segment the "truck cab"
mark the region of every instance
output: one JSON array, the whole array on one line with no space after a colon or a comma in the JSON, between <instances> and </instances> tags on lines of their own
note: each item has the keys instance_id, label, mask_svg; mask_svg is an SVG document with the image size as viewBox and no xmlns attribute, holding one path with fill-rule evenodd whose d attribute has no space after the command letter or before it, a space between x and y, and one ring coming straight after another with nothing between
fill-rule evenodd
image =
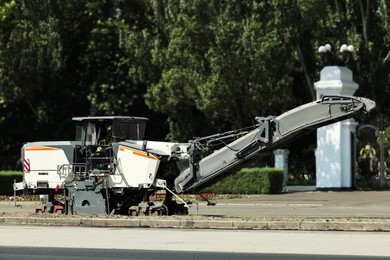
<instances>
[{"instance_id":1,"label":"truck cab","mask_svg":"<svg viewBox=\"0 0 390 260\"><path fill-rule=\"evenodd\" d=\"M76 172L85 171L89 174L113 174L115 170L112 144L127 140L143 140L145 133L146 125L149 120L147 118L139 117L115 116L97 116L95 117L74 117L73 120L77 122L76 131L76 144L74 151L74 160L73 167Z\"/></svg>"}]
</instances>

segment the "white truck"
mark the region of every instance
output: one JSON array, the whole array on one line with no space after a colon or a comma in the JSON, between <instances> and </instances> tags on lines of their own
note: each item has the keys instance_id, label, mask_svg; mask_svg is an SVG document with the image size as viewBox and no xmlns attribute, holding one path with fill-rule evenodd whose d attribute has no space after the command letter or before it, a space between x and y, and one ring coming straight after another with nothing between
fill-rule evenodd
<instances>
[{"instance_id":1,"label":"white truck","mask_svg":"<svg viewBox=\"0 0 390 260\"><path fill-rule=\"evenodd\" d=\"M189 211L184 201L178 203L172 197L179 193L194 193L239 170L248 161L280 147L309 130L371 111L375 106L375 102L365 98L348 96L325 96L318 100L293 109L279 116L260 117L256 118L258 124L244 129L236 130L200 138L195 138L187 143L161 142L144 140L144 134L148 119L140 117L114 116L77 117L72 119L77 122L76 137L74 141L33 142L25 144L21 150L23 165L23 182L15 186L23 188L27 194L46 194L48 198L48 206L37 207L37 210L56 212L61 211L68 214L170 214L185 214ZM166 196L164 202L158 207L149 200L150 195L160 190L165 190ZM62 201L57 201L55 194L63 194Z\"/></svg>"}]
</instances>

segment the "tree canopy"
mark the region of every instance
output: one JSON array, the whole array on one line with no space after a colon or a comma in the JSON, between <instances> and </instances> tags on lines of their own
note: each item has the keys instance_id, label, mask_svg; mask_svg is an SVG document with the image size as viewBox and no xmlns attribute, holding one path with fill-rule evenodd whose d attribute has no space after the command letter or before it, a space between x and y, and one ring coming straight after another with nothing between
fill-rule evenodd
<instances>
[{"instance_id":1,"label":"tree canopy","mask_svg":"<svg viewBox=\"0 0 390 260\"><path fill-rule=\"evenodd\" d=\"M252 125L256 116L277 115L291 108L316 98L313 83L319 80L319 73L323 65L317 52L318 47L326 43L332 44L335 51L344 43L354 45L353 59L349 66L354 73L354 80L361 85L357 94L377 101L377 113L388 118L390 106L390 6L387 0L369 1L352 1L342 0L328 1L304 0L239 1L203 0L186 1L166 0L100 0L96 1L60 0L0 0L0 162L0 169L16 168L21 145L25 142L41 140L68 140L73 138L72 116L90 115L124 115L145 116L151 119L149 138L186 141L195 136L200 136Z\"/></svg>"}]
</instances>

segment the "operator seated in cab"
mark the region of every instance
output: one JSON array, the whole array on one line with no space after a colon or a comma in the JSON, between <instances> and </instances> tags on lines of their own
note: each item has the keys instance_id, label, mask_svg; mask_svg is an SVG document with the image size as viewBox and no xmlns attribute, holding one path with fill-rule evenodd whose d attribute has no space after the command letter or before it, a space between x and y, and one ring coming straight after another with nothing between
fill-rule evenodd
<instances>
[{"instance_id":1,"label":"operator seated in cab","mask_svg":"<svg viewBox=\"0 0 390 260\"><path fill-rule=\"evenodd\" d=\"M109 149L111 145L111 137L112 133L111 126L107 126L106 131L105 138L101 139L98 144L98 146L96 150L97 153L106 153L107 151L107 149ZM102 132L104 132L103 129L105 128L102 128ZM101 135L104 136L104 135L105 134Z\"/></svg>"}]
</instances>

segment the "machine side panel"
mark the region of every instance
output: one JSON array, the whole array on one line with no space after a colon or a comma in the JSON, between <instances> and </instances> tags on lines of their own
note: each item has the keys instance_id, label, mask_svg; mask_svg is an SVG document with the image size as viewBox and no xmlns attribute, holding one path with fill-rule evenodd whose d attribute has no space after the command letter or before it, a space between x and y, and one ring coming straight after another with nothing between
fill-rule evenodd
<instances>
[{"instance_id":1,"label":"machine side panel","mask_svg":"<svg viewBox=\"0 0 390 260\"><path fill-rule=\"evenodd\" d=\"M123 174L126 183L131 187L150 187L154 182L160 161L153 154L120 145L118 151L117 158L119 165L119 167Z\"/></svg>"},{"instance_id":2,"label":"machine side panel","mask_svg":"<svg viewBox=\"0 0 390 260\"><path fill-rule=\"evenodd\" d=\"M279 125L279 133L283 136L300 129L302 129L313 126L318 127L322 125L326 125L344 119L354 116L361 112L362 110L367 112L375 107L375 104L372 104L372 101L363 98L351 97L328 97L298 107L287 112L275 118Z\"/></svg>"},{"instance_id":3,"label":"machine side panel","mask_svg":"<svg viewBox=\"0 0 390 260\"><path fill-rule=\"evenodd\" d=\"M221 149L216 151L210 155L202 159L199 163L199 176L196 176L201 179L213 174L217 171L225 167L238 160L236 156L236 152L244 147L249 143L256 140L256 135L260 133L257 129L240 138L228 145Z\"/></svg>"},{"instance_id":4,"label":"machine side panel","mask_svg":"<svg viewBox=\"0 0 390 260\"><path fill-rule=\"evenodd\" d=\"M147 141L144 148L146 152L156 153L158 154L170 156L173 152L178 151L186 152L187 148L191 145L188 143L164 142L156 141ZM127 140L124 142L122 142L122 144L135 149L142 150L143 144L144 146L144 141L142 140Z\"/></svg>"},{"instance_id":5,"label":"machine side panel","mask_svg":"<svg viewBox=\"0 0 390 260\"><path fill-rule=\"evenodd\" d=\"M325 118L329 118L330 116L329 110L328 106L324 105L320 105L313 102L289 111L276 118L278 119L279 125L279 131L281 135L285 135L286 133L294 130L301 127L309 122L314 122Z\"/></svg>"},{"instance_id":6,"label":"machine side panel","mask_svg":"<svg viewBox=\"0 0 390 260\"><path fill-rule=\"evenodd\" d=\"M46 188L53 189L62 184L63 180L58 173L58 167L65 164L71 164L73 160L73 146L71 142L40 142L38 143L29 143L23 146L22 153L24 167L23 168L24 181L28 189Z\"/></svg>"}]
</instances>

